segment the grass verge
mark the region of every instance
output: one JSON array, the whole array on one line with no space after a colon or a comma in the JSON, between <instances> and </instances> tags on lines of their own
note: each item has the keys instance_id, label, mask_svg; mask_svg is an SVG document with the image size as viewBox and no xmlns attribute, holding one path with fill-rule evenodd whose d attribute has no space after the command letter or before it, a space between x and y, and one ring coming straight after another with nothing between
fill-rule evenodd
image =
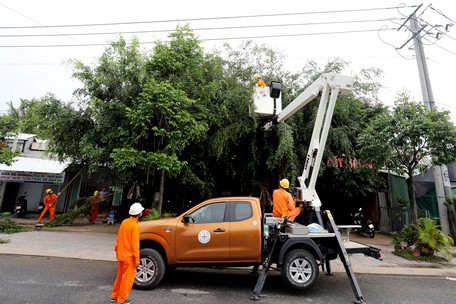
<instances>
[{"instance_id":1,"label":"grass verge","mask_svg":"<svg viewBox=\"0 0 456 304\"><path fill-rule=\"evenodd\" d=\"M448 262L445 258L437 256L414 256L411 251L405 250L397 250L392 252L397 256L399 256L408 260L419 261L423 262L436 263L448 263Z\"/></svg>"}]
</instances>

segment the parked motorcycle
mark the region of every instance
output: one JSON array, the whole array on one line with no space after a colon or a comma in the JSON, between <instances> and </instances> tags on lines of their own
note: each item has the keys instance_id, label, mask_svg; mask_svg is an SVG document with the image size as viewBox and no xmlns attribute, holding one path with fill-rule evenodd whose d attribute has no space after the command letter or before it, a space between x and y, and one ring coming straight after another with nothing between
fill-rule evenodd
<instances>
[{"instance_id":1,"label":"parked motorcycle","mask_svg":"<svg viewBox=\"0 0 456 304\"><path fill-rule=\"evenodd\" d=\"M16 199L13 212L13 216L18 217L22 217L26 214L27 210L27 201L26 196L27 198L27 192L24 193L24 194L20 196Z\"/></svg>"},{"instance_id":2,"label":"parked motorcycle","mask_svg":"<svg viewBox=\"0 0 456 304\"><path fill-rule=\"evenodd\" d=\"M362 227L354 230L356 231L372 238L376 237L375 236L375 229L370 219L366 219L363 215L362 212L362 208L360 208L359 211L351 215L353 219L355 225L358 225Z\"/></svg>"}]
</instances>

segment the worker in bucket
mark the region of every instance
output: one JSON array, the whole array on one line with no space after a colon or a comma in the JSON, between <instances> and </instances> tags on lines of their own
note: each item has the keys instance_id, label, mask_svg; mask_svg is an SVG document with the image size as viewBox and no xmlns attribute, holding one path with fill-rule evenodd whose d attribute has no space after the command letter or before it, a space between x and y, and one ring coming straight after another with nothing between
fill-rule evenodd
<instances>
[{"instance_id":1,"label":"worker in bucket","mask_svg":"<svg viewBox=\"0 0 456 304\"><path fill-rule=\"evenodd\" d=\"M118 232L118 234L115 246L116 257L118 261L117 272L117 276L113 288L111 296L111 304L126 304L133 303L128 298L130 292L134 282L136 274L136 269L139 265L140 259L139 233L140 235L139 219L142 215L144 210L143 206L139 203L133 203L129 210L130 217L122 222Z\"/></svg>"},{"instance_id":2,"label":"worker in bucket","mask_svg":"<svg viewBox=\"0 0 456 304\"><path fill-rule=\"evenodd\" d=\"M295 206L296 204L291 195L287 190L289 187L289 183L288 179L282 179L279 183L280 187L273 192L273 203L274 201L273 212L274 216L277 217L287 216L290 221L294 221L301 211L301 208Z\"/></svg>"},{"instance_id":3,"label":"worker in bucket","mask_svg":"<svg viewBox=\"0 0 456 304\"><path fill-rule=\"evenodd\" d=\"M55 218L55 208L57 199L60 197L60 193L57 195L53 193L52 189L47 189L46 191L46 195L44 199L44 208L38 220L38 224L42 223L43 218L49 209L50 217L50 221L53 222Z\"/></svg>"},{"instance_id":4,"label":"worker in bucket","mask_svg":"<svg viewBox=\"0 0 456 304\"><path fill-rule=\"evenodd\" d=\"M255 77L254 75L256 82L257 80L257 85L261 87L266 87L266 84L262 78L261 75L257 74L255 74Z\"/></svg>"}]
</instances>

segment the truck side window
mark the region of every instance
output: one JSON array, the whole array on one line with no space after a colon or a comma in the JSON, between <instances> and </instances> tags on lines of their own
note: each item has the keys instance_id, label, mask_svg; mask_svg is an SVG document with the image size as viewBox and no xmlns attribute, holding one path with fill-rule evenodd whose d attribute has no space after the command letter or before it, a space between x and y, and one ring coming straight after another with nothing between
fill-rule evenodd
<instances>
[{"instance_id":1,"label":"truck side window","mask_svg":"<svg viewBox=\"0 0 456 304\"><path fill-rule=\"evenodd\" d=\"M238 202L240 203L236 203L234 209L234 216L233 221L241 221L249 218L252 217L253 213L252 208L250 203L246 202Z\"/></svg>"},{"instance_id":2,"label":"truck side window","mask_svg":"<svg viewBox=\"0 0 456 304\"><path fill-rule=\"evenodd\" d=\"M207 223L224 222L225 214L225 207L226 203L216 203L212 204L209 204L202 207L191 213L190 216L194 219L194 223L196 224L201 223Z\"/></svg>"}]
</instances>

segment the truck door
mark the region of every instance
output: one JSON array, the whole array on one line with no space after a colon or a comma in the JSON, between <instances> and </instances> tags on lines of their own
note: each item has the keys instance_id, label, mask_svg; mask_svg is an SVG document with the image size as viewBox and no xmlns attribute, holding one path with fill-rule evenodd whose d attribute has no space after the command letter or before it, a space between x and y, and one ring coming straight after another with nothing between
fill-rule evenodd
<instances>
[{"instance_id":1,"label":"truck door","mask_svg":"<svg viewBox=\"0 0 456 304\"><path fill-rule=\"evenodd\" d=\"M260 260L262 239L261 231L261 220L255 216L253 210L251 202L246 201L244 202L230 202L229 207L230 235L229 242L230 240L230 260L243 262L254 261Z\"/></svg>"},{"instance_id":2,"label":"truck door","mask_svg":"<svg viewBox=\"0 0 456 304\"><path fill-rule=\"evenodd\" d=\"M189 214L192 219L192 223L185 223L179 222L177 226L176 241L175 250L176 248L176 258L178 262L193 262L202 261L206 262L229 261L229 223L225 221L226 209L226 202L216 202L207 204L201 207Z\"/></svg>"}]
</instances>

